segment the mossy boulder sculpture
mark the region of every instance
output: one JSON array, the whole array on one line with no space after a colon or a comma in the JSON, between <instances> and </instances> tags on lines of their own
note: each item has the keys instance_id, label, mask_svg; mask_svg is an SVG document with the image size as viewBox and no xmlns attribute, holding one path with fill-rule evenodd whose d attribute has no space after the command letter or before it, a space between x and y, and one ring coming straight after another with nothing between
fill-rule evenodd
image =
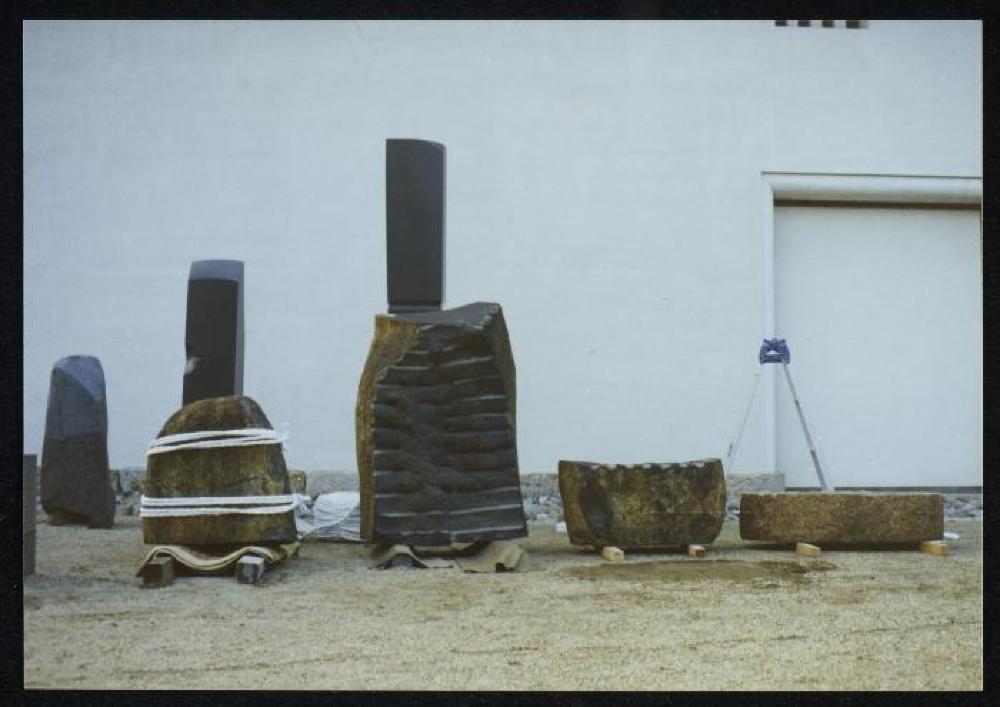
<instances>
[{"instance_id":1,"label":"mossy boulder sculpture","mask_svg":"<svg viewBox=\"0 0 1000 707\"><path fill-rule=\"evenodd\" d=\"M148 456L145 495L156 498L197 497L271 496L291 493L289 477L280 444L257 444L248 446L184 449ZM144 541L149 544L226 545L293 542L297 537L292 510L284 513L234 514L179 517L143 517ZM252 428L273 429L257 402L246 396L228 396L203 399L185 406L173 414L164 425L157 437L189 432L234 430Z\"/></svg>"},{"instance_id":2,"label":"mossy boulder sculpture","mask_svg":"<svg viewBox=\"0 0 1000 707\"><path fill-rule=\"evenodd\" d=\"M685 545L711 543L718 535L724 522L726 495L724 475L720 459L708 459L683 463L620 465L573 461L559 461L559 486L569 538L572 544L628 548L680 547Z\"/></svg>"},{"instance_id":3,"label":"mossy boulder sculpture","mask_svg":"<svg viewBox=\"0 0 1000 707\"><path fill-rule=\"evenodd\" d=\"M458 543L509 539L527 536L517 465L515 406L515 370L502 310L496 303L476 303L449 310L375 316L375 335L361 379L356 412L357 449L362 511L361 536L367 541L438 547Z\"/></svg>"}]
</instances>

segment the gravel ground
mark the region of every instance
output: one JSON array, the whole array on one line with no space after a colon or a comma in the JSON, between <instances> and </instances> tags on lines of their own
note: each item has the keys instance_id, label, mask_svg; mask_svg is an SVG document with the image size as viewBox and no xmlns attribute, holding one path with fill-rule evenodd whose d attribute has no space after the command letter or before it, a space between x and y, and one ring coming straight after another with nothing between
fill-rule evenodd
<instances>
[{"instance_id":1,"label":"gravel ground","mask_svg":"<svg viewBox=\"0 0 1000 707\"><path fill-rule=\"evenodd\" d=\"M960 535L947 558L912 552L826 552L817 560L799 559L790 549L740 543L737 524L729 521L703 561L676 554L629 555L624 565L605 564L592 550L574 547L548 523L530 523L529 571L500 574L464 574L455 569L369 571L362 546L305 542L299 556L272 570L260 586L237 585L231 577L183 577L165 589L143 590L134 576L143 549L138 518L121 516L110 531L46 524L42 513L37 536L37 572L24 586L24 683L27 688L255 688L260 689L747 690L983 690L982 569L982 522L949 517L945 528Z\"/></svg>"}]
</instances>

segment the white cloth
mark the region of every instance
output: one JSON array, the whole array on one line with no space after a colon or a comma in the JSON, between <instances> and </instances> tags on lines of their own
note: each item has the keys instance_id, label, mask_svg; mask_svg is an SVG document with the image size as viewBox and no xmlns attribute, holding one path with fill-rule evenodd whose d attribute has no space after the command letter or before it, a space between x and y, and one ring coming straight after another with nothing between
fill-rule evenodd
<instances>
[{"instance_id":1,"label":"white cloth","mask_svg":"<svg viewBox=\"0 0 1000 707\"><path fill-rule=\"evenodd\" d=\"M304 503L296 513L296 523L300 538L360 542L360 494L356 492L335 492L318 495L312 505L310 513ZM305 518L309 515L313 516L311 522Z\"/></svg>"}]
</instances>

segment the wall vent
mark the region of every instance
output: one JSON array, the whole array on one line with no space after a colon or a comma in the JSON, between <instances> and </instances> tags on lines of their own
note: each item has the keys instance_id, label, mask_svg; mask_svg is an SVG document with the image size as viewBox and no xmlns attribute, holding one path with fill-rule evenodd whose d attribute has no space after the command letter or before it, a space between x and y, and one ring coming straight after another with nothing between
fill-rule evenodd
<instances>
[{"instance_id":1,"label":"wall vent","mask_svg":"<svg viewBox=\"0 0 1000 707\"><path fill-rule=\"evenodd\" d=\"M775 26L782 27L804 27L827 28L854 29L863 29L868 27L868 20L775 20Z\"/></svg>"}]
</instances>

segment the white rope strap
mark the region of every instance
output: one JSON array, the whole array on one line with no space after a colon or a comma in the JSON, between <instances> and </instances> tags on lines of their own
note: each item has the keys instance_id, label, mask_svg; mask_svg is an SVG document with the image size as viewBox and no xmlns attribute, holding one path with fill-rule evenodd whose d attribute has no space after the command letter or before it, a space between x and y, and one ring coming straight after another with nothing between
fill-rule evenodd
<instances>
[{"instance_id":1,"label":"white rope strap","mask_svg":"<svg viewBox=\"0 0 1000 707\"><path fill-rule=\"evenodd\" d=\"M266 496L170 497L148 497L144 495L140 498L140 517L181 517L238 514L252 515L285 513L294 510L302 501L296 493ZM283 444L288 436L287 432L279 433L269 428L245 428L232 430L208 430L163 436L152 440L148 447L147 456L185 449L206 449L271 444Z\"/></svg>"},{"instance_id":2,"label":"white rope strap","mask_svg":"<svg viewBox=\"0 0 1000 707\"><path fill-rule=\"evenodd\" d=\"M146 456L186 449L202 449L270 444L282 444L289 438L287 433L279 433L272 429L262 428L245 428L234 430L209 430L168 435L152 440L148 446Z\"/></svg>"},{"instance_id":3,"label":"white rope strap","mask_svg":"<svg viewBox=\"0 0 1000 707\"><path fill-rule=\"evenodd\" d=\"M268 496L198 497L148 497L144 495L140 497L140 517L180 517L226 515L231 514L277 514L291 511L300 505L302 498L298 493Z\"/></svg>"}]
</instances>

